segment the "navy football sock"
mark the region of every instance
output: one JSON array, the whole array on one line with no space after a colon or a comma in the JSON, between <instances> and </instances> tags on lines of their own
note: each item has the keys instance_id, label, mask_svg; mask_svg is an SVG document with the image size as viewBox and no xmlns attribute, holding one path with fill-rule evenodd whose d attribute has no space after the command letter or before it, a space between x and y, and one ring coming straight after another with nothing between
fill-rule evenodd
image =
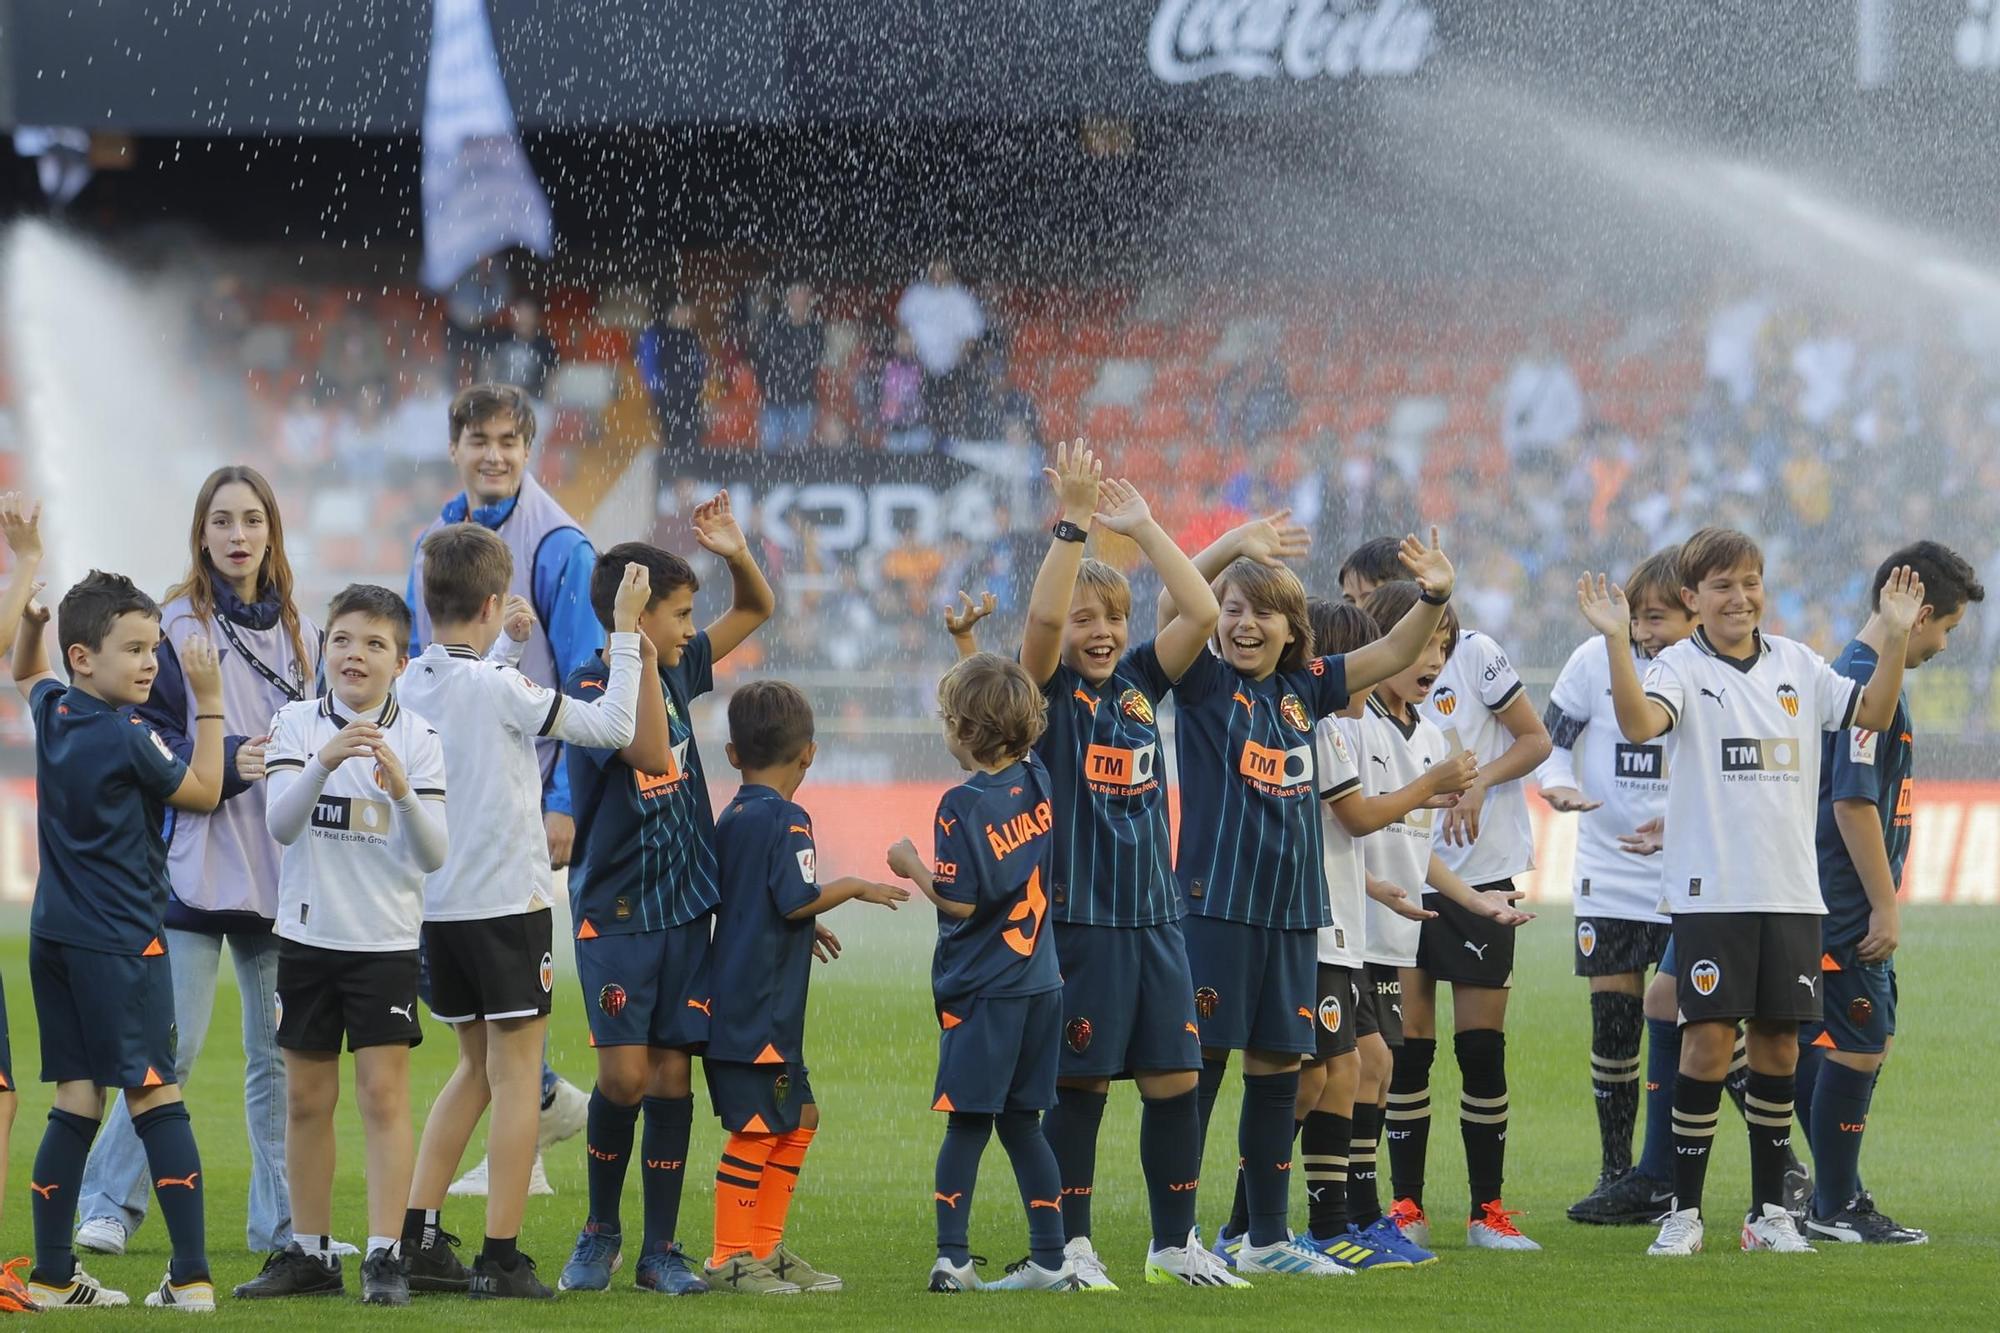
<instances>
[{"instance_id":1,"label":"navy football sock","mask_svg":"<svg viewBox=\"0 0 2000 1333\"><path fill-rule=\"evenodd\" d=\"M169 1276L176 1283L210 1275L205 1246L205 1224L200 1160L186 1104L173 1101L131 1118L134 1130L144 1146L160 1209L169 1231L172 1249Z\"/></svg>"},{"instance_id":2,"label":"navy football sock","mask_svg":"<svg viewBox=\"0 0 2000 1333\"><path fill-rule=\"evenodd\" d=\"M1288 1192L1295 1125L1293 1114L1300 1077L1296 1069L1291 1072L1245 1076L1243 1101L1239 1125L1239 1146L1248 1212L1248 1242L1263 1247L1285 1240L1287 1235Z\"/></svg>"},{"instance_id":3,"label":"navy football sock","mask_svg":"<svg viewBox=\"0 0 2000 1333\"><path fill-rule=\"evenodd\" d=\"M1826 1048L1800 1042L1794 1077L1795 1116L1803 1130L1806 1141L1816 1160L1818 1151L1813 1125L1812 1108L1821 1068L1825 1062Z\"/></svg>"},{"instance_id":4,"label":"navy football sock","mask_svg":"<svg viewBox=\"0 0 2000 1333\"><path fill-rule=\"evenodd\" d=\"M946 1132L936 1161L934 1187L938 1255L961 1267L970 1262L969 1220L980 1160L993 1128L993 1115L953 1112L948 1115Z\"/></svg>"},{"instance_id":5,"label":"navy football sock","mask_svg":"<svg viewBox=\"0 0 2000 1333\"><path fill-rule=\"evenodd\" d=\"M621 1202L642 1104L620 1105L607 1098L600 1088L594 1087L590 1095L586 1132L587 1176L590 1220L613 1231L621 1231Z\"/></svg>"},{"instance_id":6,"label":"navy football sock","mask_svg":"<svg viewBox=\"0 0 2000 1333\"><path fill-rule=\"evenodd\" d=\"M1204 1058L1198 1079L1199 1141L1201 1155L1205 1160L1205 1148L1214 1110L1227 1069L1227 1060L1213 1060Z\"/></svg>"},{"instance_id":7,"label":"navy football sock","mask_svg":"<svg viewBox=\"0 0 2000 1333\"><path fill-rule=\"evenodd\" d=\"M34 1275L56 1287L69 1282L76 1266L72 1242L79 1192L91 1143L100 1124L97 1120L52 1108L34 1164L31 1182L35 1258Z\"/></svg>"},{"instance_id":8,"label":"navy football sock","mask_svg":"<svg viewBox=\"0 0 2000 1333\"><path fill-rule=\"evenodd\" d=\"M1057 1161L1061 1182L1063 1225L1066 1238L1087 1237L1091 1234L1091 1205L1099 1134L1108 1094L1064 1087L1058 1089L1058 1104L1044 1115L1041 1129Z\"/></svg>"},{"instance_id":9,"label":"navy football sock","mask_svg":"<svg viewBox=\"0 0 2000 1333\"><path fill-rule=\"evenodd\" d=\"M1064 1243L1062 1220L1060 1175L1054 1155L1041 1131L1038 1115L1031 1111L1008 1111L995 1118L997 1133L1012 1165L1027 1217L1031 1259L1045 1269L1059 1269L1064 1265Z\"/></svg>"},{"instance_id":10,"label":"navy football sock","mask_svg":"<svg viewBox=\"0 0 2000 1333\"><path fill-rule=\"evenodd\" d=\"M1673 1177L1673 1108L1681 1042L1679 1028L1673 1021L1646 1019L1647 1047L1645 1093L1645 1114L1642 1155L1636 1169L1650 1179L1665 1182Z\"/></svg>"},{"instance_id":11,"label":"navy football sock","mask_svg":"<svg viewBox=\"0 0 2000 1333\"><path fill-rule=\"evenodd\" d=\"M1200 1166L1198 1093L1192 1090L1178 1096L1143 1101L1139 1135L1140 1160L1147 1187L1154 1248L1162 1249L1184 1246L1196 1223L1197 1188Z\"/></svg>"},{"instance_id":12,"label":"navy football sock","mask_svg":"<svg viewBox=\"0 0 2000 1333\"><path fill-rule=\"evenodd\" d=\"M1815 1173L1814 1215L1825 1218L1846 1207L1860 1191L1859 1158L1875 1083L1874 1072L1855 1069L1831 1059L1822 1063L1813 1100L1811 1136Z\"/></svg>"},{"instance_id":13,"label":"navy football sock","mask_svg":"<svg viewBox=\"0 0 2000 1333\"><path fill-rule=\"evenodd\" d=\"M643 1113L642 1156L643 1254L664 1252L676 1238L691 1131L693 1100L692 1095L679 1098L644 1097L641 1104Z\"/></svg>"}]
</instances>

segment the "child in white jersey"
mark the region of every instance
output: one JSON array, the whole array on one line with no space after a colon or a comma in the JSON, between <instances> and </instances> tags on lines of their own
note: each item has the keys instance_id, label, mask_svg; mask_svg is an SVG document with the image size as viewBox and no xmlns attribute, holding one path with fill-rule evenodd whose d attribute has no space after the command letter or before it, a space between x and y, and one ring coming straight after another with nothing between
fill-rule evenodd
<instances>
[{"instance_id":1,"label":"child in white jersey","mask_svg":"<svg viewBox=\"0 0 2000 1333\"><path fill-rule=\"evenodd\" d=\"M491 530L462 523L435 531L424 543L424 596L434 641L409 667L401 697L436 725L451 772L460 837L448 864L426 883L423 936L433 1015L455 1028L459 1063L426 1118L402 1229L412 1291L467 1291L475 1297L552 1297L517 1247L539 1120L541 1051L553 986L551 866L541 821L541 774L534 743L544 737L596 748L620 749L634 738L639 671L656 669L652 646L635 628L651 594L645 569L630 565L615 599L613 632L605 654L611 671L604 697L585 703L539 685L487 654L501 632L513 557ZM485 1243L469 1274L449 1249L453 1241L438 1223L445 1193L473 1130L491 1101Z\"/></svg>"}]
</instances>

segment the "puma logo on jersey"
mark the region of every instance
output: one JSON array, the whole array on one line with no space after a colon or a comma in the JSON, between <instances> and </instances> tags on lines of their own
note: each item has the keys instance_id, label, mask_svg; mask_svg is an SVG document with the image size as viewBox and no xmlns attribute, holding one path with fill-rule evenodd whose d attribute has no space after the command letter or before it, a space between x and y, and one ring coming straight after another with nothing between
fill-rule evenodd
<instances>
[{"instance_id":1,"label":"puma logo on jersey","mask_svg":"<svg viewBox=\"0 0 2000 1333\"><path fill-rule=\"evenodd\" d=\"M955 820L949 820L939 817L937 821L946 836L950 836L953 829L959 821Z\"/></svg>"},{"instance_id":2,"label":"puma logo on jersey","mask_svg":"<svg viewBox=\"0 0 2000 1333\"><path fill-rule=\"evenodd\" d=\"M1370 758L1372 762L1383 767L1386 773L1388 769L1387 759L1380 755L1376 755L1370 754Z\"/></svg>"},{"instance_id":3,"label":"puma logo on jersey","mask_svg":"<svg viewBox=\"0 0 2000 1333\"><path fill-rule=\"evenodd\" d=\"M1253 712L1254 710L1250 699L1240 691L1233 694L1233 701L1240 704L1245 708L1246 712Z\"/></svg>"},{"instance_id":4,"label":"puma logo on jersey","mask_svg":"<svg viewBox=\"0 0 2000 1333\"><path fill-rule=\"evenodd\" d=\"M1473 953L1483 962L1485 953L1490 944L1477 944L1470 940L1462 941L1464 948Z\"/></svg>"},{"instance_id":5,"label":"puma logo on jersey","mask_svg":"<svg viewBox=\"0 0 2000 1333\"><path fill-rule=\"evenodd\" d=\"M1727 686L1719 692L1712 691L1704 687L1699 690L1699 696L1713 699L1719 707L1726 708L1726 704L1723 697L1727 692Z\"/></svg>"},{"instance_id":6,"label":"puma logo on jersey","mask_svg":"<svg viewBox=\"0 0 2000 1333\"><path fill-rule=\"evenodd\" d=\"M399 1015L407 1021L414 1021L413 1015L414 1001L410 1004L401 1006L392 1005L387 1008L392 1015Z\"/></svg>"},{"instance_id":7,"label":"puma logo on jersey","mask_svg":"<svg viewBox=\"0 0 2000 1333\"><path fill-rule=\"evenodd\" d=\"M1093 716L1099 701L1086 693L1080 688L1073 690L1073 698L1087 706Z\"/></svg>"}]
</instances>

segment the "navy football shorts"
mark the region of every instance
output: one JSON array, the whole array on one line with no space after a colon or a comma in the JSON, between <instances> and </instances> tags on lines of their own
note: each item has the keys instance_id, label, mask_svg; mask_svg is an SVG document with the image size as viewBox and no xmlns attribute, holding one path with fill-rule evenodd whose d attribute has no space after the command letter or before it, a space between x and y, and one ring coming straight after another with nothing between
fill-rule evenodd
<instances>
[{"instance_id":1,"label":"navy football shorts","mask_svg":"<svg viewBox=\"0 0 2000 1333\"><path fill-rule=\"evenodd\" d=\"M1007 1111L1045 1111L1054 1105L1063 1007L1060 989L1032 995L996 997L978 996L937 1007L940 1025L939 1064L934 1090L933 1111L997 1114Z\"/></svg>"},{"instance_id":2,"label":"navy football shorts","mask_svg":"<svg viewBox=\"0 0 2000 1333\"><path fill-rule=\"evenodd\" d=\"M1203 1047L1312 1056L1316 1050L1317 931L1276 929L1192 915L1183 922L1193 983L1195 1007Z\"/></svg>"},{"instance_id":3,"label":"navy football shorts","mask_svg":"<svg viewBox=\"0 0 2000 1333\"><path fill-rule=\"evenodd\" d=\"M1064 979L1062 1045L1058 1076L1065 1078L1121 1078L1136 1074L1200 1069L1201 1059L1187 951L1181 925L1175 922L1137 928L1055 924L1053 940Z\"/></svg>"},{"instance_id":4,"label":"navy football shorts","mask_svg":"<svg viewBox=\"0 0 2000 1333\"><path fill-rule=\"evenodd\" d=\"M703 1066L712 1106L724 1129L733 1133L756 1134L785 1134L799 1127L802 1107L816 1101L804 1063L753 1063L704 1059Z\"/></svg>"},{"instance_id":5,"label":"navy football shorts","mask_svg":"<svg viewBox=\"0 0 2000 1333\"><path fill-rule=\"evenodd\" d=\"M648 1045L663 1049L699 1049L708 1041L711 1004L710 973L710 914L678 927L626 934L603 934L575 942L575 958L593 1047Z\"/></svg>"},{"instance_id":6,"label":"navy football shorts","mask_svg":"<svg viewBox=\"0 0 2000 1333\"><path fill-rule=\"evenodd\" d=\"M1854 944L1824 950L1821 962L1822 1020L1801 1025L1801 1042L1856 1054L1877 1054L1887 1049L1888 1039L1895 1034L1898 988L1893 959L1867 965L1858 960Z\"/></svg>"},{"instance_id":7,"label":"navy football shorts","mask_svg":"<svg viewBox=\"0 0 2000 1333\"><path fill-rule=\"evenodd\" d=\"M29 951L31 980L40 1037L43 1083L86 1081L108 1088L139 1089L176 1082L175 1063L177 1035L170 964L165 952L149 957L104 953L31 936Z\"/></svg>"}]
</instances>

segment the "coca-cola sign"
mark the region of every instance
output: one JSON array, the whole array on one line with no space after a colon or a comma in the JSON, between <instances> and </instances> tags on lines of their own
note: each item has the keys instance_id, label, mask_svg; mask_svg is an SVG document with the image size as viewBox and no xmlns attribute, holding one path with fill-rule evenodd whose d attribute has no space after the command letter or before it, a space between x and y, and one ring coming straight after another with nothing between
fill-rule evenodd
<instances>
[{"instance_id":1,"label":"coca-cola sign","mask_svg":"<svg viewBox=\"0 0 2000 1333\"><path fill-rule=\"evenodd\" d=\"M1226 74L1242 80L1285 78L1296 80L1407 76L1419 70L1435 48L1435 15L1429 7L1407 0L1191 0L1161 0L1150 29L1147 57L1154 76L1164 82L1180 84Z\"/></svg>"}]
</instances>

